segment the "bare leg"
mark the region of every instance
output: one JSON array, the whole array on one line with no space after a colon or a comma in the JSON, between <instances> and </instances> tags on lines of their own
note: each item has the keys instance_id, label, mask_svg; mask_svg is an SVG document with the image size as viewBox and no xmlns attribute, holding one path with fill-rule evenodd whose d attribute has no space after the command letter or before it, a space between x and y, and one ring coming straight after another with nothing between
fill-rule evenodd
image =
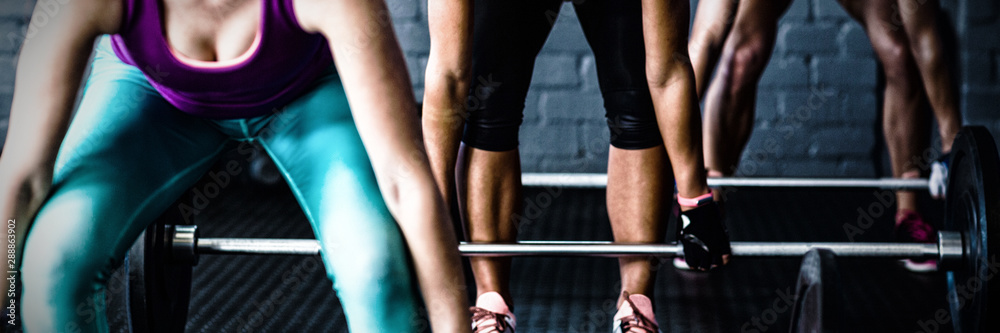
<instances>
[{"instance_id":1,"label":"bare leg","mask_svg":"<svg viewBox=\"0 0 1000 333\"><path fill-rule=\"evenodd\" d=\"M947 49L942 39L938 24L939 4L937 0L922 0L918 2L913 0L898 0L898 7L913 56L920 73L925 91L935 114L938 123L943 152L949 152L955 136L960 129L962 121L959 110L958 91L945 53Z\"/></svg>"},{"instance_id":2,"label":"bare leg","mask_svg":"<svg viewBox=\"0 0 1000 333\"><path fill-rule=\"evenodd\" d=\"M670 168L666 161L666 152L661 145L653 148L637 150L628 150L611 147L609 154L607 197L608 212L615 241L627 243L663 243L666 224L665 214L670 210L669 201L672 190L669 186L671 178L668 173ZM633 294L652 295L655 277L652 257L621 257L619 261L623 290Z\"/></svg>"},{"instance_id":3,"label":"bare leg","mask_svg":"<svg viewBox=\"0 0 1000 333\"><path fill-rule=\"evenodd\" d=\"M790 4L791 0L778 0L776 1L741 1L738 6L734 26L724 45L718 69L705 95L705 114L704 129L705 137L704 154L706 165L709 170L720 174L729 175L735 172L742 152L750 136L753 126L758 82L771 56L777 32L777 22Z\"/></svg>"},{"instance_id":4,"label":"bare leg","mask_svg":"<svg viewBox=\"0 0 1000 333\"><path fill-rule=\"evenodd\" d=\"M919 76L904 32L900 29L895 31L884 26L884 22L890 22L892 13L891 3L860 0L840 1L844 8L865 27L877 57L885 71L886 85L884 93L883 114L883 129L890 156L894 177L913 177L919 174L919 165L914 163L921 154L921 150L928 145L929 126L926 115L921 112L920 102L923 97ZM916 193L909 191L897 191L897 211L916 210Z\"/></svg>"},{"instance_id":5,"label":"bare leg","mask_svg":"<svg viewBox=\"0 0 1000 333\"><path fill-rule=\"evenodd\" d=\"M714 68L717 62L724 42L729 33L736 9L737 0L701 0L698 4L689 42L688 49L696 80L696 88L699 98L703 96L706 90Z\"/></svg>"},{"instance_id":6,"label":"bare leg","mask_svg":"<svg viewBox=\"0 0 1000 333\"><path fill-rule=\"evenodd\" d=\"M518 216L522 209L521 171L518 150L495 152L468 147L462 143L460 150L456 170L456 181L458 185L460 210L466 224L469 235L468 239L473 242L516 242ZM509 283L511 257L492 258L484 257L472 257L470 261L477 288L477 296L489 292L497 292L506 300L511 301Z\"/></svg>"}]
</instances>

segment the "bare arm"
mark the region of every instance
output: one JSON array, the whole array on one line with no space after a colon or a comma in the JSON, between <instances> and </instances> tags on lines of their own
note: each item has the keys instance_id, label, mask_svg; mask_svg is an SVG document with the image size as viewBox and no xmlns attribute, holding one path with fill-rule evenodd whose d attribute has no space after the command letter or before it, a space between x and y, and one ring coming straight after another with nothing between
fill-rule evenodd
<instances>
[{"instance_id":1,"label":"bare arm","mask_svg":"<svg viewBox=\"0 0 1000 333\"><path fill-rule=\"evenodd\" d=\"M15 235L15 262L6 261L4 266L8 270L19 269L24 240L32 220L46 197L51 186L55 158L70 121L73 105L87 61L96 37L104 33L113 33L117 30L121 8L118 1L98 0L67 1L54 16L44 15L49 19L44 24L32 21L32 26L37 28L35 34L29 33L21 51L16 72L14 95L8 131L3 152L0 156L0 214L6 220L16 220ZM36 7L35 12L43 11L40 7Z\"/></svg>"},{"instance_id":2,"label":"bare arm","mask_svg":"<svg viewBox=\"0 0 1000 333\"><path fill-rule=\"evenodd\" d=\"M685 0L642 0L643 31L646 54L646 73L657 119L674 172L679 194L685 197L692 198L708 192L702 148L701 120L695 88L695 79L691 65L688 61L687 36L689 2Z\"/></svg>"},{"instance_id":3,"label":"bare arm","mask_svg":"<svg viewBox=\"0 0 1000 333\"><path fill-rule=\"evenodd\" d=\"M379 185L390 211L396 219L413 257L417 278L427 306L432 328L439 332L467 332L471 328L465 289L454 231L443 201L437 191L424 148L416 105L400 48L394 34L384 2L365 0L305 0L298 3L296 9L304 29L321 32L329 40L360 135L372 162Z\"/></svg>"},{"instance_id":4,"label":"bare arm","mask_svg":"<svg viewBox=\"0 0 1000 333\"><path fill-rule=\"evenodd\" d=\"M703 96L707 89L715 66L718 61L719 56L734 19L738 1L734 0L703 0L698 2L690 39L688 43L688 49L696 80L696 89L698 93L699 99Z\"/></svg>"},{"instance_id":5,"label":"bare arm","mask_svg":"<svg viewBox=\"0 0 1000 333\"><path fill-rule=\"evenodd\" d=\"M422 124L424 133L424 141L427 148L433 174L447 205L455 204L455 168L461 133L467 114L465 104L470 84L470 62L472 19L472 0L428 0L428 17L431 41L431 47L425 77L425 87Z\"/></svg>"}]
</instances>

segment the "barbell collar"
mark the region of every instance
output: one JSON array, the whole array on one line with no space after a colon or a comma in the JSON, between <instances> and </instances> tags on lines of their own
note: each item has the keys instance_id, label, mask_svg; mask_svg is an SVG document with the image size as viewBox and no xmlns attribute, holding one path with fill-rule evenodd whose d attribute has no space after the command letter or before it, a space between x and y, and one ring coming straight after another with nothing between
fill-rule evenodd
<instances>
[{"instance_id":1,"label":"barbell collar","mask_svg":"<svg viewBox=\"0 0 1000 333\"><path fill-rule=\"evenodd\" d=\"M938 250L939 248L938 264L942 270L948 270L960 268L965 260L965 253L969 252L965 245L962 233L955 231L938 231Z\"/></svg>"},{"instance_id":2,"label":"barbell collar","mask_svg":"<svg viewBox=\"0 0 1000 333\"><path fill-rule=\"evenodd\" d=\"M194 265L198 263L198 256L199 250L196 245L198 241L196 225L168 225L165 229L171 234L170 249L171 259L178 263Z\"/></svg>"}]
</instances>

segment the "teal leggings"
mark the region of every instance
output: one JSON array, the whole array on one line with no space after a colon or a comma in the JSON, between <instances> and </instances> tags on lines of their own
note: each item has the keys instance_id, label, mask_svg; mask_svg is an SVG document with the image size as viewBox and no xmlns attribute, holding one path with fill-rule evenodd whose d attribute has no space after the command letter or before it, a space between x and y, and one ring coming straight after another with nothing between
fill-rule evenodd
<instances>
[{"instance_id":1,"label":"teal leggings","mask_svg":"<svg viewBox=\"0 0 1000 333\"><path fill-rule=\"evenodd\" d=\"M370 162L357 132L340 79L332 68L312 89L280 111L254 119L212 120L190 116L175 109L154 90L137 68L124 64L113 54L105 37L100 43L84 96L59 152L51 194L37 216L26 240L22 267L24 323L27 333L56 332L108 332L104 311L97 305L96 316L86 310L97 299L103 300L103 289L112 269L122 261L128 249L143 229L203 176L226 148L242 142L257 141L276 163L308 219L322 247L324 265L343 306L351 332L413 332L411 322L419 303L407 250L400 231L389 212L378 189Z\"/></svg>"}]
</instances>

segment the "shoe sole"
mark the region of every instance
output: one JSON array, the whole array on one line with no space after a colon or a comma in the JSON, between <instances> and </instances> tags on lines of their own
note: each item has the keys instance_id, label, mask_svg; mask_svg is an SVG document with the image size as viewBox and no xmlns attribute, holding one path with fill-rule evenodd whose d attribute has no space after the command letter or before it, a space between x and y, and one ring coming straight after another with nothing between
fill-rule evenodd
<instances>
[{"instance_id":1,"label":"shoe sole","mask_svg":"<svg viewBox=\"0 0 1000 333\"><path fill-rule=\"evenodd\" d=\"M930 260L923 262L915 262L908 259L903 259L905 260L900 260L901 264L908 270L912 272L919 273L928 273L937 271L937 264L935 260Z\"/></svg>"}]
</instances>

